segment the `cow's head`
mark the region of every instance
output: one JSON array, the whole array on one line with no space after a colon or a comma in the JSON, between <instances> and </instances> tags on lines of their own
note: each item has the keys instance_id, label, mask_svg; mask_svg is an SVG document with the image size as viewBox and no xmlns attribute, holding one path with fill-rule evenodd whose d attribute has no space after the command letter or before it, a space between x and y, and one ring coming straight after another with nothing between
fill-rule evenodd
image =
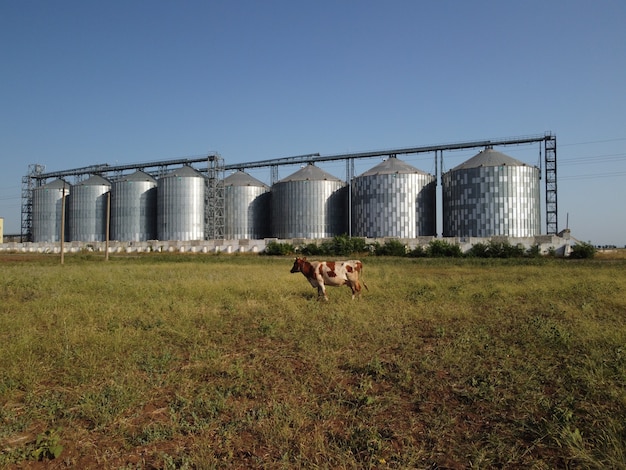
<instances>
[{"instance_id":1,"label":"cow's head","mask_svg":"<svg viewBox=\"0 0 626 470\"><path fill-rule=\"evenodd\" d=\"M302 257L296 257L296 258L292 267L290 271L291 273L302 272L302 268L306 260L306 257L300 258Z\"/></svg>"}]
</instances>

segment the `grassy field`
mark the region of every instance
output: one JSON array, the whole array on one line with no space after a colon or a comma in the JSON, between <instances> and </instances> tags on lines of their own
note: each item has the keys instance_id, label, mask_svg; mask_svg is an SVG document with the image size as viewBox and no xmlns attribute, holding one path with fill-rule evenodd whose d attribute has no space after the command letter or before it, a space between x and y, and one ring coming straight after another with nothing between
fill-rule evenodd
<instances>
[{"instance_id":1,"label":"grassy field","mask_svg":"<svg viewBox=\"0 0 626 470\"><path fill-rule=\"evenodd\" d=\"M412 468L435 469L496 468L626 468L626 260L454 260L363 258L368 289L360 301L351 301L349 288L329 288L330 302L317 302L315 292L301 274L289 274L292 258L227 255L160 255L132 257L66 256L63 267L56 256L2 255L0 266L0 468Z\"/></svg>"}]
</instances>

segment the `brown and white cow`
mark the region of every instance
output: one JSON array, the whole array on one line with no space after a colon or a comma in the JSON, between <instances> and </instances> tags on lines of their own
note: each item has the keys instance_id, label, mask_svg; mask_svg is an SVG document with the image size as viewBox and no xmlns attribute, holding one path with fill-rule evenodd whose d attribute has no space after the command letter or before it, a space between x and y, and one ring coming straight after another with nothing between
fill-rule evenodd
<instances>
[{"instance_id":1,"label":"brown and white cow","mask_svg":"<svg viewBox=\"0 0 626 470\"><path fill-rule=\"evenodd\" d=\"M347 285L352 290L352 300L357 294L360 298L361 290L361 283L368 289L367 285L360 278L363 269L363 265L359 260L337 261L307 261L306 257L297 257L290 272L292 273L301 272L307 279L313 287L318 289L318 299L329 300L326 291L325 286L338 286Z\"/></svg>"}]
</instances>

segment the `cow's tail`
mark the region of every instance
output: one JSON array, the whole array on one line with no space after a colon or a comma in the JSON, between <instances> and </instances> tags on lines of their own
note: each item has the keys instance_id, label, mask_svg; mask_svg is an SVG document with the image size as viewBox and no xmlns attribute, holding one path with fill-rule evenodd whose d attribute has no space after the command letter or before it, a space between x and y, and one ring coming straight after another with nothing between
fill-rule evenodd
<instances>
[{"instance_id":1,"label":"cow's tail","mask_svg":"<svg viewBox=\"0 0 626 470\"><path fill-rule=\"evenodd\" d=\"M363 279L362 277L363 273L363 267L361 264L360 273L360 280L363 285L366 289L368 292L369 290L369 289L367 285Z\"/></svg>"}]
</instances>

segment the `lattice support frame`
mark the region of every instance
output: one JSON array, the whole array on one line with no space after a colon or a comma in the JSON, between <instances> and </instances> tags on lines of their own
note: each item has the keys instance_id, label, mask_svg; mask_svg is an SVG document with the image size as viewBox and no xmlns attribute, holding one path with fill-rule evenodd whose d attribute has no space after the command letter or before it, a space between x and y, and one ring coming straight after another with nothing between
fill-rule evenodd
<instances>
[{"instance_id":1,"label":"lattice support frame","mask_svg":"<svg viewBox=\"0 0 626 470\"><path fill-rule=\"evenodd\" d=\"M33 233L32 228L33 216L32 212L33 206L33 189L43 183L37 176L43 174L45 170L45 166L38 164L30 164L28 167L28 174L22 177L21 200L22 198L21 211L21 242L32 242L33 238L32 233Z\"/></svg>"},{"instance_id":2,"label":"lattice support frame","mask_svg":"<svg viewBox=\"0 0 626 470\"><path fill-rule=\"evenodd\" d=\"M556 136L550 135L544 140L545 170L546 224L546 234L558 234L558 209L557 186L557 151Z\"/></svg>"},{"instance_id":3,"label":"lattice support frame","mask_svg":"<svg viewBox=\"0 0 626 470\"><path fill-rule=\"evenodd\" d=\"M225 212L224 175L225 171L224 164L222 157L218 155L212 155L208 157L205 199L205 238L211 240L224 239L225 229L225 220L224 216Z\"/></svg>"}]
</instances>

